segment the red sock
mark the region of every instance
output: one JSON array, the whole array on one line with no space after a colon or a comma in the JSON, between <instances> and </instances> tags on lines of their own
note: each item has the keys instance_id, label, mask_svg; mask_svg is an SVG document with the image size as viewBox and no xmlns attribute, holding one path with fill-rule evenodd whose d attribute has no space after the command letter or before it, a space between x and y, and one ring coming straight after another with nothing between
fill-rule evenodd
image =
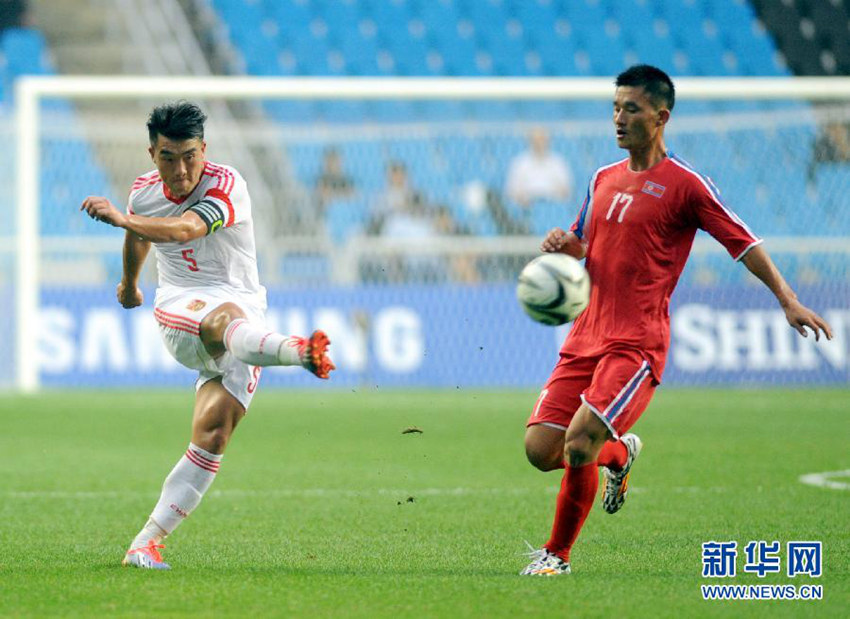
<instances>
[{"instance_id":1,"label":"red sock","mask_svg":"<svg viewBox=\"0 0 850 619\"><path fill-rule=\"evenodd\" d=\"M544 547L569 562L569 553L590 510L596 495L599 481L599 475L596 462L578 467L567 466L557 499L555 516L552 532L549 540Z\"/></svg>"},{"instance_id":2,"label":"red sock","mask_svg":"<svg viewBox=\"0 0 850 619\"><path fill-rule=\"evenodd\" d=\"M615 441L607 441L604 445L597 459L598 466L604 466L614 471L621 471L627 462L628 456L628 451L626 445L620 440Z\"/></svg>"}]
</instances>

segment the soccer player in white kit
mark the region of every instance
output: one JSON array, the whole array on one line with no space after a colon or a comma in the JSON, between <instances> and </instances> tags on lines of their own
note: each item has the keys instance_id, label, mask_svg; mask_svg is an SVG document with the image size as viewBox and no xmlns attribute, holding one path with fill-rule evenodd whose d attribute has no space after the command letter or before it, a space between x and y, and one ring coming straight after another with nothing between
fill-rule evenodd
<instances>
[{"instance_id":1,"label":"soccer player in white kit","mask_svg":"<svg viewBox=\"0 0 850 619\"><path fill-rule=\"evenodd\" d=\"M322 330L304 338L271 332L263 326L267 292L259 283L250 200L246 183L235 169L205 160L204 124L206 117L197 105L183 101L155 107L148 120L149 152L157 169L138 178L132 186L126 214L103 197L89 196L80 207L92 218L126 230L123 254L123 277L116 290L119 303L127 309L142 305L143 295L137 284L140 272L152 242L156 248L159 282L153 309L164 342L170 353L184 366L198 370L191 441L185 454L166 478L159 501L125 555L123 564L147 569L171 569L160 554L161 542L195 509L215 478L226 446L238 422L244 416L258 384L261 367L272 365L300 365L324 380L335 367L326 354L330 342Z\"/></svg>"}]
</instances>

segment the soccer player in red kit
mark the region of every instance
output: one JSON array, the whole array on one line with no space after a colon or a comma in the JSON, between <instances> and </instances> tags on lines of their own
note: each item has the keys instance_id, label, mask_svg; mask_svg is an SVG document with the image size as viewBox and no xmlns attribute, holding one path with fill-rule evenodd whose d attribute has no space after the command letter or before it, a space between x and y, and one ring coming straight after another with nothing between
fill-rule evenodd
<instances>
[{"instance_id":1,"label":"soccer player in red kit","mask_svg":"<svg viewBox=\"0 0 850 619\"><path fill-rule=\"evenodd\" d=\"M644 412L662 376L670 340L669 300L688 257L697 229L705 229L767 286L776 297L790 325L805 337L807 326L819 340L821 331L831 340L830 326L817 314L800 303L752 231L726 205L712 181L666 149L663 133L675 102L674 84L666 73L649 65L636 65L618 75L612 110L618 146L628 151L628 158L599 168L592 177L578 217L568 233L557 227L548 233L541 246L543 252L562 252L585 261L592 284L589 305L576 321L561 350L559 360L536 403L527 424L525 447L529 461L540 470L566 469L556 503L554 523L548 543L530 553L532 560L522 575L554 575L570 573L570 551L595 499L601 466L606 479L602 507L610 514L620 510L626 497L630 470L643 445L638 437L627 432Z\"/></svg>"}]
</instances>

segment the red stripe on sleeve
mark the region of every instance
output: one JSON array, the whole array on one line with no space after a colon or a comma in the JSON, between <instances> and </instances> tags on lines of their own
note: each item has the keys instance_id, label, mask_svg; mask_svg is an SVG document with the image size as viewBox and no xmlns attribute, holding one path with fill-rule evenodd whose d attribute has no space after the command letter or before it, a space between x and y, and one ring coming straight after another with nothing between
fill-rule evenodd
<instances>
[{"instance_id":1,"label":"red stripe on sleeve","mask_svg":"<svg viewBox=\"0 0 850 619\"><path fill-rule=\"evenodd\" d=\"M234 223L235 213L232 203L228 194L220 188L211 188L205 194L206 198L208 196L220 200L225 203L228 209L228 220L225 225L225 227L229 227Z\"/></svg>"}]
</instances>

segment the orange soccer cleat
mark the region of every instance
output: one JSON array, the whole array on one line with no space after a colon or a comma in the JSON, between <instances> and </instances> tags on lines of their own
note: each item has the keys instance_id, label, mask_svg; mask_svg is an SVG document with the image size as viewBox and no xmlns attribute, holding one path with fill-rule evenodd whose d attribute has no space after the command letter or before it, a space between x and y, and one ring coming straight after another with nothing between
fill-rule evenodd
<instances>
[{"instance_id":1,"label":"orange soccer cleat","mask_svg":"<svg viewBox=\"0 0 850 619\"><path fill-rule=\"evenodd\" d=\"M129 550L126 554L122 562L122 566L131 566L145 569L164 570L171 570L170 565L164 562L159 550L166 547L151 540L146 546Z\"/></svg>"},{"instance_id":2,"label":"orange soccer cleat","mask_svg":"<svg viewBox=\"0 0 850 619\"><path fill-rule=\"evenodd\" d=\"M330 344L330 340L324 332L320 330L316 330L309 338L305 338L299 346L298 351L303 367L308 370L321 379L328 379L331 371L336 369L334 364L327 355L327 349Z\"/></svg>"}]
</instances>

